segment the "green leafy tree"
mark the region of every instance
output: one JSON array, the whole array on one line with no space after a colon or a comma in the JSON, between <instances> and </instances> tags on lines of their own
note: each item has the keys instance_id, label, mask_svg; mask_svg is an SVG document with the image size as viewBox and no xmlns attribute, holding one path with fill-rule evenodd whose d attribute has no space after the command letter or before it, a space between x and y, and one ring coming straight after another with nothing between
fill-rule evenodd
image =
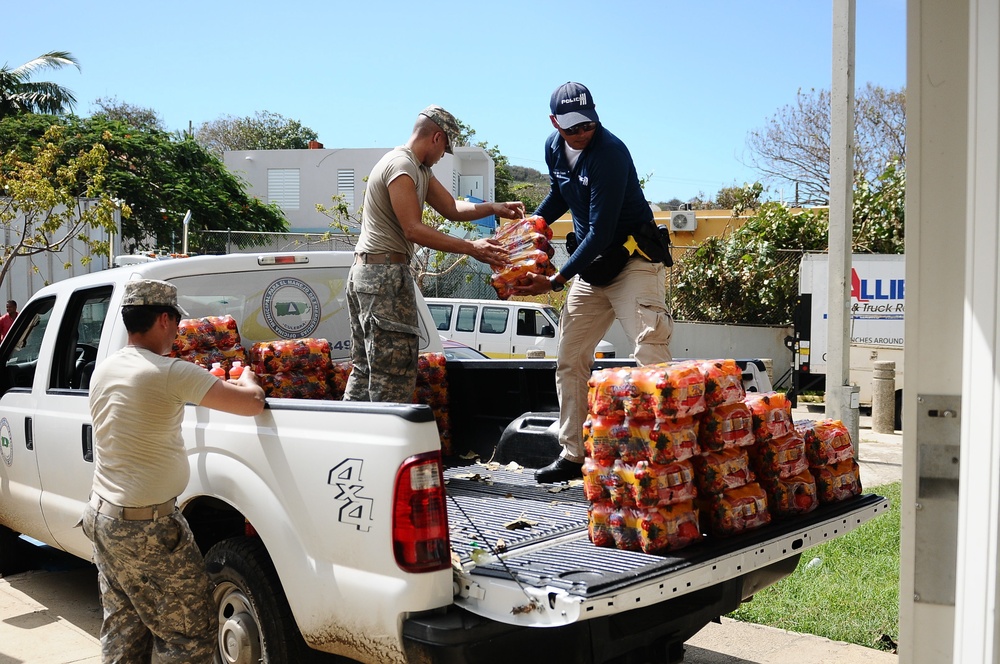
<instances>
[{"instance_id":1,"label":"green leafy tree","mask_svg":"<svg viewBox=\"0 0 1000 664\"><path fill-rule=\"evenodd\" d=\"M13 239L11 244L3 244L0 250L0 284L4 280L17 259L49 252L57 253L75 239L87 245L94 254L110 256L111 249L108 242L92 239L86 230L100 227L113 234L116 230L115 211L120 211L123 219L130 215L129 207L111 196L105 188L105 174L109 161L107 150L99 143L69 154L63 149L65 128L54 124L31 147L30 158L23 158L15 151L8 151L0 155L0 223L10 231L6 236ZM90 259L87 255L80 259L85 265ZM81 196L90 200L86 206L82 203ZM72 264L66 263L64 267L68 270Z\"/></svg>"},{"instance_id":2,"label":"green leafy tree","mask_svg":"<svg viewBox=\"0 0 1000 664\"><path fill-rule=\"evenodd\" d=\"M59 69L71 65L80 70L79 62L68 52L62 51L54 51L42 55L18 67L12 69L5 63L0 69L0 118L22 113L60 114L73 108L76 102L75 96L70 90L54 83L30 80L36 73L49 69Z\"/></svg>"},{"instance_id":3,"label":"green leafy tree","mask_svg":"<svg viewBox=\"0 0 1000 664\"><path fill-rule=\"evenodd\" d=\"M796 103L782 107L767 123L765 127L751 131L747 138L748 165L762 172L765 181L795 190L797 203L823 205L829 203L830 95L829 90L799 90ZM854 169L855 177L863 177L870 181L875 180L889 162L905 163L905 90L889 90L869 83L857 93L855 102Z\"/></svg>"},{"instance_id":4,"label":"green leafy tree","mask_svg":"<svg viewBox=\"0 0 1000 664\"><path fill-rule=\"evenodd\" d=\"M269 111L258 111L255 115L246 117L225 116L213 121L203 123L195 133L195 140L213 155L221 159L225 151L234 150L307 149L309 142L317 139L317 133L299 122Z\"/></svg>"},{"instance_id":5,"label":"green leafy tree","mask_svg":"<svg viewBox=\"0 0 1000 664\"><path fill-rule=\"evenodd\" d=\"M228 171L223 164L194 141L149 128L139 128L99 116L83 119L72 116L65 118L29 114L0 119L0 152L14 151L23 161L32 159L32 146L53 125L65 126L58 138L61 154L72 156L97 144L102 145L109 158L104 174L104 189L117 199L123 201L131 208L132 215L122 221L122 242L124 251L147 250L170 246L183 235L182 219L188 209L192 212L191 231L206 230L283 231L288 227L280 210L246 194L244 184ZM192 234L191 251L206 251L197 232Z\"/></svg>"},{"instance_id":6,"label":"green leafy tree","mask_svg":"<svg viewBox=\"0 0 1000 664\"><path fill-rule=\"evenodd\" d=\"M99 98L93 103L97 110L92 113L93 117L101 117L107 120L118 121L135 128L144 129L151 129L166 132L166 126L157 112L153 109L130 104L119 100L115 97L109 98Z\"/></svg>"},{"instance_id":7,"label":"green leafy tree","mask_svg":"<svg viewBox=\"0 0 1000 664\"><path fill-rule=\"evenodd\" d=\"M823 207L794 213L779 202L766 202L758 205L745 224L719 237L710 238L678 260L673 269L673 307L678 319L745 324L788 325L792 320L798 289L798 272L802 253L808 251L826 251L828 246L828 211ZM890 163L872 183L860 175L855 182L852 250L857 253L903 253L905 172L897 163ZM745 187L735 196L734 215L738 215L760 196L762 189L759 183Z\"/></svg>"}]
</instances>

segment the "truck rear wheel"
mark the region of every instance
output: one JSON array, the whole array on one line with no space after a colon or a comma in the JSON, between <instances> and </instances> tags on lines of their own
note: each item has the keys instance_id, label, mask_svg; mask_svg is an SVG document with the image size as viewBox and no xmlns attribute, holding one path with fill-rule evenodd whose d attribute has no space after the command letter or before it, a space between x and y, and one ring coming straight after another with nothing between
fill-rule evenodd
<instances>
[{"instance_id":1,"label":"truck rear wheel","mask_svg":"<svg viewBox=\"0 0 1000 664\"><path fill-rule=\"evenodd\" d=\"M239 537L220 541L206 553L206 562L214 586L213 597L219 620L219 652L215 661L220 664L281 664L307 661L312 651L307 647L296 626L272 562L262 542L256 538Z\"/></svg>"}]
</instances>

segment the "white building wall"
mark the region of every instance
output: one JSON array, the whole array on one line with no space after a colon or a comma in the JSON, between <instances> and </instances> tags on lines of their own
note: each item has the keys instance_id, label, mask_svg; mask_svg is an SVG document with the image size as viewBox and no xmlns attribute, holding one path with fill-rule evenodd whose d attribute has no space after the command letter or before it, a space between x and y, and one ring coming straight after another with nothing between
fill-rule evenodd
<instances>
[{"instance_id":1,"label":"white building wall","mask_svg":"<svg viewBox=\"0 0 1000 664\"><path fill-rule=\"evenodd\" d=\"M247 182L249 194L268 203L268 171L272 169L290 169L298 171L298 208L281 206L293 232L320 232L329 230L330 220L316 210L316 204L331 205L333 196L344 193L338 190L338 172L354 169L354 190L355 208L362 205L367 178L375 164L390 148L342 148L330 149L227 151L224 155L224 162L228 170ZM457 197L460 177L481 176L484 182L485 200L493 200L495 189L495 167L491 157L481 147L457 147L454 154L445 154L443 159L433 167L434 176Z\"/></svg>"}]
</instances>

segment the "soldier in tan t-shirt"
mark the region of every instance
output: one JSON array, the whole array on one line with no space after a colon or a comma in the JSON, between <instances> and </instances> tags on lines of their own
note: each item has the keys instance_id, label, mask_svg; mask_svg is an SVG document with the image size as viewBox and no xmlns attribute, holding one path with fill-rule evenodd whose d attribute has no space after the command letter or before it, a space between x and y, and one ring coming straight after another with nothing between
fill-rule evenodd
<instances>
[{"instance_id":1,"label":"soldier in tan t-shirt","mask_svg":"<svg viewBox=\"0 0 1000 664\"><path fill-rule=\"evenodd\" d=\"M81 520L85 534L93 541L104 615L101 632L102 662L149 663L155 651L159 663L209 664L214 660L218 638L218 619L204 561L184 516L175 507L175 498L188 486L189 466L180 428L187 402L242 415L257 415L264 409L264 393L251 370L244 370L238 381L223 381L193 363L167 357L184 311L178 306L175 287L168 282L138 279L125 285L121 313L128 333L128 345L98 364L91 381L90 402L95 444L95 469L91 499Z\"/></svg>"},{"instance_id":2,"label":"soldier in tan t-shirt","mask_svg":"<svg viewBox=\"0 0 1000 664\"><path fill-rule=\"evenodd\" d=\"M415 387L419 334L414 281L409 265L416 245L447 252L465 254L492 266L502 266L507 252L493 239L466 240L445 234L424 224L422 220L423 204L428 204L446 219L453 221L471 221L494 214L511 220L525 215L522 202L476 203L456 200L433 175L431 169L461 137L456 118L440 107L431 105L419 114L408 142L386 154L374 167L369 178L364 200L361 231L347 289L352 331L352 368L344 400L410 402Z\"/></svg>"}]
</instances>

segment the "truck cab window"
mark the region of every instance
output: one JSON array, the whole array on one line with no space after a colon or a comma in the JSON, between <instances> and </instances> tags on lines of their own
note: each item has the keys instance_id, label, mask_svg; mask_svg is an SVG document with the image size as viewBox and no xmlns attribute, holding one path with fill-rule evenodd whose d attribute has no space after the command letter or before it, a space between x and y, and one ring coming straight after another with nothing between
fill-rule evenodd
<instances>
[{"instance_id":1,"label":"truck cab window","mask_svg":"<svg viewBox=\"0 0 1000 664\"><path fill-rule=\"evenodd\" d=\"M0 394L5 393L12 388L31 388L45 331L49 322L55 301L54 297L35 302L19 314L3 345L3 370L0 376Z\"/></svg>"},{"instance_id":2,"label":"truck cab window","mask_svg":"<svg viewBox=\"0 0 1000 664\"><path fill-rule=\"evenodd\" d=\"M97 353L112 291L111 286L75 292L68 304L59 329L50 383L50 387L85 391L89 390L89 381L96 363Z\"/></svg>"}]
</instances>

